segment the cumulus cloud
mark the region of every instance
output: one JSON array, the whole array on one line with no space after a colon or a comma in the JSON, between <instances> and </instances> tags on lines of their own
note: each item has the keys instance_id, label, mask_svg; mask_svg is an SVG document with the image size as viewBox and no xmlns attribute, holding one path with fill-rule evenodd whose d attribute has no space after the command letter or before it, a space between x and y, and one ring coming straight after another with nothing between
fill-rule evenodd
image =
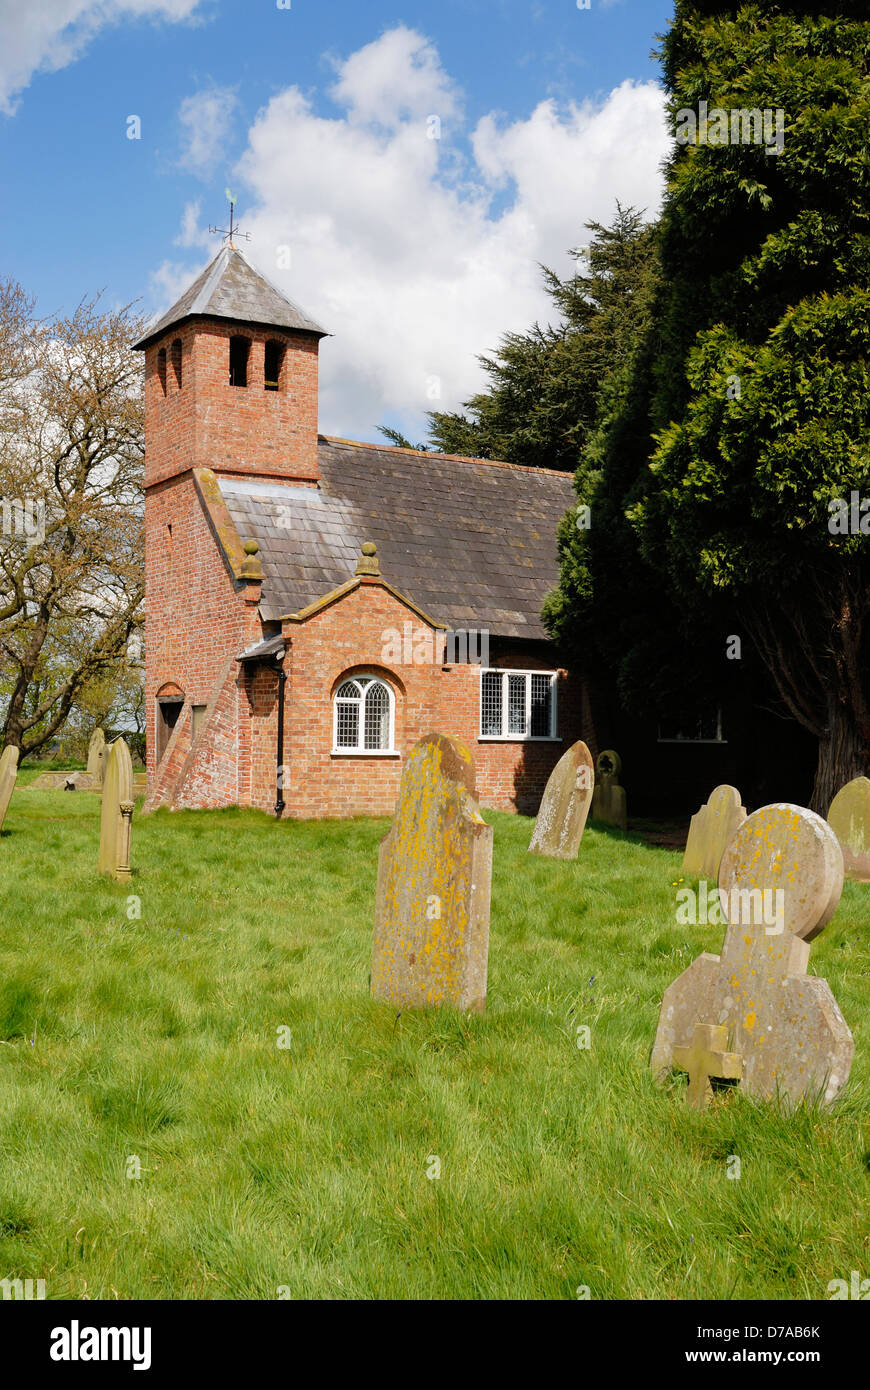
<instances>
[{"instance_id":1,"label":"cumulus cloud","mask_svg":"<svg viewBox=\"0 0 870 1390\"><path fill-rule=\"evenodd\" d=\"M213 85L187 97L182 101L179 111L182 150L179 165L203 179L209 179L225 150L233 116L239 104L235 88Z\"/></svg>"},{"instance_id":2,"label":"cumulus cloud","mask_svg":"<svg viewBox=\"0 0 870 1390\"><path fill-rule=\"evenodd\" d=\"M376 426L388 418L416 440L425 433L425 411L455 408L484 383L476 355L494 348L505 331L522 331L553 313L541 282L539 262L566 273L573 264L565 253L587 239L586 220L611 221L616 201L657 212L662 190L660 166L668 145L662 93L654 83L623 83L599 102L559 105L549 100L513 121L491 113L469 130L463 121L463 94L441 64L436 48L423 35L400 25L335 65L334 116L322 114L296 85L277 93L257 116L249 132L248 146L235 173L241 181L241 220L253 239L243 249L253 263L335 335L322 344L321 428L330 433L377 439ZM162 266L163 287L176 282L176 267Z\"/></svg>"},{"instance_id":3,"label":"cumulus cloud","mask_svg":"<svg viewBox=\"0 0 870 1390\"><path fill-rule=\"evenodd\" d=\"M57 71L76 60L101 29L123 22L144 18L173 22L189 19L201 0L0 0L0 30L3 42L0 48L0 112L9 115L14 113L19 95L29 84L35 73Z\"/></svg>"}]
</instances>

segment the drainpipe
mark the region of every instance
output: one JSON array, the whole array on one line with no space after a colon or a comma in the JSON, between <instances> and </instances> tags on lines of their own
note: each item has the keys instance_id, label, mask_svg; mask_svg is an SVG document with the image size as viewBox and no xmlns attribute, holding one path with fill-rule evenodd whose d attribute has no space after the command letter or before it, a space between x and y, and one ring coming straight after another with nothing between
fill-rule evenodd
<instances>
[{"instance_id":1,"label":"drainpipe","mask_svg":"<svg viewBox=\"0 0 870 1390\"><path fill-rule=\"evenodd\" d=\"M287 676L283 666L284 657L286 653L282 652L276 659L278 663L278 716L277 749L276 786L277 795L275 809L276 817L280 818L286 806L283 792L284 744L284 701Z\"/></svg>"}]
</instances>

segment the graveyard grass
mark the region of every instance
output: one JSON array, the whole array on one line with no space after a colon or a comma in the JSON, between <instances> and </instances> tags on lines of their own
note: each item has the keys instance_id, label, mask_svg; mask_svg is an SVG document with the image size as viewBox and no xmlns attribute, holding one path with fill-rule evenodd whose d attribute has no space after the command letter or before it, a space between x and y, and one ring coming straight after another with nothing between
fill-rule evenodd
<instances>
[{"instance_id":1,"label":"graveyard grass","mask_svg":"<svg viewBox=\"0 0 870 1390\"><path fill-rule=\"evenodd\" d=\"M90 794L18 791L13 795L0 845L0 1278L45 1278L48 1298L576 1298L584 1285L593 1299L827 1299L829 1280L870 1274L867 1204L870 1082L869 888L849 883L835 919L813 946L810 969L827 977L857 1040L851 1082L830 1114L803 1107L790 1115L729 1091L702 1115L686 1109L684 1076L656 1088L647 1067L663 989L703 950L719 951L723 929L676 925L674 905L681 856L589 823L575 864L527 856L531 820L486 812L495 834L488 1010L483 1018L444 1012L402 1014L368 997L377 850L388 823L374 820L277 825L263 814L235 811L135 817L130 886L97 876L99 800ZM130 893L141 898L141 919L127 919ZM576 1046L582 1025L592 1029L589 1049ZM741 1160L741 1178L727 1177L732 1154ZM277 1047L281 1027L292 1034L290 1048Z\"/></svg>"}]
</instances>

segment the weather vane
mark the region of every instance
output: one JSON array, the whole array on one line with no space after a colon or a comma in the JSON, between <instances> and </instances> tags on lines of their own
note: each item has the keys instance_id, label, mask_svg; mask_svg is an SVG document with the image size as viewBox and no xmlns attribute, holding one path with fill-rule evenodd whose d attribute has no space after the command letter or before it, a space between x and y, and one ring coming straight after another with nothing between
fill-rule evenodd
<instances>
[{"instance_id":1,"label":"weather vane","mask_svg":"<svg viewBox=\"0 0 870 1390\"><path fill-rule=\"evenodd\" d=\"M221 234L224 240L226 240L231 248L233 247L233 237L250 241L250 234L240 231L234 220L234 206L237 200L227 187L225 192L230 204L229 230L210 225L209 234Z\"/></svg>"}]
</instances>

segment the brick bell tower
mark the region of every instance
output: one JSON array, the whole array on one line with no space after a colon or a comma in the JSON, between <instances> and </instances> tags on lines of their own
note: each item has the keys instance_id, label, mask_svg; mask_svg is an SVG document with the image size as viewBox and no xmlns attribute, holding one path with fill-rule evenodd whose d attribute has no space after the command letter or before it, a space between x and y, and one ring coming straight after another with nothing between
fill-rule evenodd
<instances>
[{"instance_id":1,"label":"brick bell tower","mask_svg":"<svg viewBox=\"0 0 870 1390\"><path fill-rule=\"evenodd\" d=\"M318 482L318 349L326 332L252 267L230 242L172 307L135 346L145 353L146 488L201 466L219 473L250 474L264 479Z\"/></svg>"},{"instance_id":2,"label":"brick bell tower","mask_svg":"<svg viewBox=\"0 0 870 1390\"><path fill-rule=\"evenodd\" d=\"M149 784L180 725L173 747L180 755L198 730L229 658L250 643L252 618L259 625L250 579L227 565L198 491L195 470L206 469L217 475L251 476L266 482L312 487L318 485L318 350L326 332L249 264L229 241L192 285L136 345L145 355L146 699ZM244 763L244 730L230 732L231 766Z\"/></svg>"}]
</instances>

